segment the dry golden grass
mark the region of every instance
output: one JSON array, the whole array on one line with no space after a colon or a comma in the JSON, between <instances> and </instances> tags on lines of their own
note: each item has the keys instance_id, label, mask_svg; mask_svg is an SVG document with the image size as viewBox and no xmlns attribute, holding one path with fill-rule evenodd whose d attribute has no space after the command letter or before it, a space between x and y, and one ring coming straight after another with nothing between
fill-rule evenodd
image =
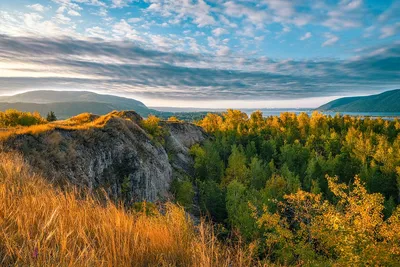
<instances>
[{"instance_id":1,"label":"dry golden grass","mask_svg":"<svg viewBox=\"0 0 400 267\"><path fill-rule=\"evenodd\" d=\"M204 223L194 226L181 207L167 203L165 213L148 216L143 213L131 213L110 203L102 204L89 196L83 198L73 191L62 191L54 187L38 175L34 175L19 155L0 152L0 266L7 266L197 266L247 266L252 265L249 254L239 247L228 248L217 241L210 226Z\"/></svg>"},{"instance_id":2,"label":"dry golden grass","mask_svg":"<svg viewBox=\"0 0 400 267\"><path fill-rule=\"evenodd\" d=\"M119 117L117 113L109 113L109 114L97 117L89 113L84 113L66 120L62 120L48 123L44 124L28 126L24 127L22 126L6 128L0 129L0 141L5 140L13 136L18 135L22 135L26 134L37 135L49 131L56 129L71 130L86 130L92 128L101 128L112 118Z\"/></svg>"}]
</instances>

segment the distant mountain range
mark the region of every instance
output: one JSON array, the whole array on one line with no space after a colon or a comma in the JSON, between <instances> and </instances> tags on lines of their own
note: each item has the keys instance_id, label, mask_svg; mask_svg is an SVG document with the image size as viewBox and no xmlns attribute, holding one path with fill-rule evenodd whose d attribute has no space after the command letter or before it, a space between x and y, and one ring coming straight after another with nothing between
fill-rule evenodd
<instances>
[{"instance_id":1,"label":"distant mountain range","mask_svg":"<svg viewBox=\"0 0 400 267\"><path fill-rule=\"evenodd\" d=\"M143 117L147 117L148 115L152 114L164 119L174 116L182 120L189 121L202 119L207 113L199 111L184 112L176 111L162 111L149 108L141 102L134 99L121 97L110 95L97 94L92 92L84 91L62 91L40 90L38 91L32 91L11 96L0 96L0 111L11 109L16 109L21 111L32 112L36 111L45 117L51 110L55 113L58 119L64 119L86 112L101 115L107 114L115 110L121 111L124 110L133 110Z\"/></svg>"},{"instance_id":2,"label":"distant mountain range","mask_svg":"<svg viewBox=\"0 0 400 267\"><path fill-rule=\"evenodd\" d=\"M59 118L67 118L84 112L88 112L100 115L106 114L114 110L134 110L143 116L160 113L158 111L150 109L141 102L133 99L109 95L103 95L85 91L52 91L46 90L44 91L33 91L11 96L0 97L0 110L15 109L23 111L37 111L44 116L50 111L54 111Z\"/></svg>"},{"instance_id":3,"label":"distant mountain range","mask_svg":"<svg viewBox=\"0 0 400 267\"><path fill-rule=\"evenodd\" d=\"M114 110L134 110L142 116L146 118L149 114L153 114L162 118L167 118L171 116L175 116L185 120L199 119L207 113L206 109L174 108L163 108L151 109L141 102L134 99L108 95L97 94L92 92L82 91L57 91L44 90L40 91L33 91L10 96L0 96L0 112L9 109L14 109L31 112L37 111L44 117L48 112L53 111L59 119L63 119L87 112L100 115L106 114ZM321 111L346 112L400 112L400 89L396 89L379 94L370 96L348 97L338 99L316 108ZM286 109L276 110L277 116L281 112L287 111ZM272 113L269 109L267 113Z\"/></svg>"},{"instance_id":4,"label":"distant mountain range","mask_svg":"<svg viewBox=\"0 0 400 267\"><path fill-rule=\"evenodd\" d=\"M384 92L379 94L367 96L351 97L339 98L317 108L317 110L324 111L349 112L400 112L400 89L397 89Z\"/></svg>"}]
</instances>

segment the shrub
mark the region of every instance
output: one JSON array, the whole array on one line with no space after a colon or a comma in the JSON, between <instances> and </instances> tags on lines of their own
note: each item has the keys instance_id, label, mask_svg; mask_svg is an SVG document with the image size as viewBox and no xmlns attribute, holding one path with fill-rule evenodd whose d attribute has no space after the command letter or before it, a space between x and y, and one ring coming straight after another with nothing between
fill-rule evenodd
<instances>
[{"instance_id":1,"label":"shrub","mask_svg":"<svg viewBox=\"0 0 400 267\"><path fill-rule=\"evenodd\" d=\"M46 123L46 120L43 118L41 116L38 112L34 112L34 113L18 111L13 109L9 109L4 112L0 112L0 127L9 127L24 126L28 126L42 124Z\"/></svg>"}]
</instances>

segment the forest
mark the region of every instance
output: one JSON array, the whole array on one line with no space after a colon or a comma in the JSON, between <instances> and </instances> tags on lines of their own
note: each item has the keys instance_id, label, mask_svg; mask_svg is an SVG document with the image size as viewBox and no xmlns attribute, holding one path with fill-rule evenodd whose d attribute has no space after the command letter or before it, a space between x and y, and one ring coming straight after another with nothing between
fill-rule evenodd
<instances>
[{"instance_id":1,"label":"forest","mask_svg":"<svg viewBox=\"0 0 400 267\"><path fill-rule=\"evenodd\" d=\"M248 115L238 110L229 110L221 115L209 114L202 120L196 123L212 136L205 144L192 146L191 152L195 159L195 177L179 183L176 188L177 201L190 210L197 205L192 200L194 189L198 189L200 213L214 221L220 238L232 240L240 236L253 250L256 258L283 265L313 264L386 265L396 265L400 260L400 210L398 206L400 198L400 121L342 116L338 115L331 117L315 112L310 116L305 113L299 115L288 113L266 118L258 111Z\"/></svg>"}]
</instances>

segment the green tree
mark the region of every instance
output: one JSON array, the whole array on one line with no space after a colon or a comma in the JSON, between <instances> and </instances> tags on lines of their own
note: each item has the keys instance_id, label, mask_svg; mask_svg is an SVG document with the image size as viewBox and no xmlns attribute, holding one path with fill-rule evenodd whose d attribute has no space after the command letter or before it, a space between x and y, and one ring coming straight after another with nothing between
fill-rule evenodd
<instances>
[{"instance_id":1,"label":"green tree","mask_svg":"<svg viewBox=\"0 0 400 267\"><path fill-rule=\"evenodd\" d=\"M253 157L251 160L250 167L249 165L250 173L251 185L254 189L259 190L265 187L265 184L267 180L268 176L268 172L267 168L263 162L262 160L257 157Z\"/></svg>"},{"instance_id":2,"label":"green tree","mask_svg":"<svg viewBox=\"0 0 400 267\"><path fill-rule=\"evenodd\" d=\"M210 142L206 142L202 148L198 145L194 145L191 149L191 154L194 156L195 160L194 166L195 170L195 177L203 181L206 180L211 179L219 183L220 183L224 173L224 164L220 157L219 153L215 146Z\"/></svg>"},{"instance_id":3,"label":"green tree","mask_svg":"<svg viewBox=\"0 0 400 267\"><path fill-rule=\"evenodd\" d=\"M223 223L227 217L227 214L225 200L226 197L225 192L215 181L211 180L207 180L205 181L201 181L198 183L199 187L200 203L200 207L203 212L210 215L214 222Z\"/></svg>"},{"instance_id":4,"label":"green tree","mask_svg":"<svg viewBox=\"0 0 400 267\"><path fill-rule=\"evenodd\" d=\"M50 111L47 115L47 119L45 119L49 122L52 122L57 120L57 118L54 112L52 111Z\"/></svg>"},{"instance_id":5,"label":"green tree","mask_svg":"<svg viewBox=\"0 0 400 267\"><path fill-rule=\"evenodd\" d=\"M239 230L240 232L246 239L251 240L257 232L257 226L256 221L253 215L254 211L252 207L249 195L245 186L241 183L234 179L227 187L226 202L226 206L228 215L228 219L231 225L235 228Z\"/></svg>"},{"instance_id":6,"label":"green tree","mask_svg":"<svg viewBox=\"0 0 400 267\"><path fill-rule=\"evenodd\" d=\"M174 183L173 187L173 191L175 194L175 201L179 204L186 208L186 209L191 210L191 209L193 205L193 200L195 193L192 183L188 180L185 180L181 181L175 180Z\"/></svg>"},{"instance_id":7,"label":"green tree","mask_svg":"<svg viewBox=\"0 0 400 267\"><path fill-rule=\"evenodd\" d=\"M228 164L227 168L225 172L225 176L222 181L222 184L226 186L227 185L232 181L235 180L245 183L249 183L249 170L246 165L246 157L241 146L239 147L233 144L232 148L232 152L228 160Z\"/></svg>"}]
</instances>

